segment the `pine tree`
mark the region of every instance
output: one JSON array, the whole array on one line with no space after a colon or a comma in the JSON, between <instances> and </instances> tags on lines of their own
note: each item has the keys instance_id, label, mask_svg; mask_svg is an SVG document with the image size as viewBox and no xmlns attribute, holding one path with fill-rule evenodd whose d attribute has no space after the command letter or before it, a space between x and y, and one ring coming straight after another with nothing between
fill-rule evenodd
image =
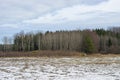
<instances>
[{"instance_id":1,"label":"pine tree","mask_svg":"<svg viewBox=\"0 0 120 80\"><path fill-rule=\"evenodd\" d=\"M84 37L83 42L83 51L86 53L93 53L95 48L94 47L93 41L92 41L91 37L87 35L87 36Z\"/></svg>"},{"instance_id":2,"label":"pine tree","mask_svg":"<svg viewBox=\"0 0 120 80\"><path fill-rule=\"evenodd\" d=\"M111 47L112 46L112 42L110 38L109 37L107 44L108 47Z\"/></svg>"}]
</instances>

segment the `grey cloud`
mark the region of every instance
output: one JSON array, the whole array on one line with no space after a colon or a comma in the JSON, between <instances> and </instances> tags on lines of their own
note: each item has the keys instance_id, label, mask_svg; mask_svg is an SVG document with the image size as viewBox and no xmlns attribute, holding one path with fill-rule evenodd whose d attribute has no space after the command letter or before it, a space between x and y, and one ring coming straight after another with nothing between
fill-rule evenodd
<instances>
[{"instance_id":1,"label":"grey cloud","mask_svg":"<svg viewBox=\"0 0 120 80\"><path fill-rule=\"evenodd\" d=\"M81 3L88 5L96 5L103 2L108 1L110 0L81 0Z\"/></svg>"},{"instance_id":2,"label":"grey cloud","mask_svg":"<svg viewBox=\"0 0 120 80\"><path fill-rule=\"evenodd\" d=\"M7 20L9 23L9 20L8 20L7 19L11 19L11 20L14 19L13 21L16 20L14 21L19 20L17 21L25 19L32 18L39 16L43 14L51 12L55 10L59 10L58 9L70 6L81 4L94 4L99 3L107 0L53 0L55 1L47 0L0 0L0 21L2 21L3 22L6 18L6 21L7 23Z\"/></svg>"}]
</instances>

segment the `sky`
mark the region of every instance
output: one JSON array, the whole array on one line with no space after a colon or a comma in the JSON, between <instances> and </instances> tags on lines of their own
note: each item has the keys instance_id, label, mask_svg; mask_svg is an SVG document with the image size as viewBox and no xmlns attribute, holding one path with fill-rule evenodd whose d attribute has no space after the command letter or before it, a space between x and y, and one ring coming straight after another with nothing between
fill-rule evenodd
<instances>
[{"instance_id":1,"label":"sky","mask_svg":"<svg viewBox=\"0 0 120 80\"><path fill-rule=\"evenodd\" d=\"M8 36L10 37L14 35L14 34L24 30L25 32L36 31L45 31L50 30L48 31L63 30L70 30L83 29L90 28L88 29L101 28L107 28L110 26L119 26L120 24L120 0L0 0L0 39L1 41L4 36Z\"/></svg>"}]
</instances>

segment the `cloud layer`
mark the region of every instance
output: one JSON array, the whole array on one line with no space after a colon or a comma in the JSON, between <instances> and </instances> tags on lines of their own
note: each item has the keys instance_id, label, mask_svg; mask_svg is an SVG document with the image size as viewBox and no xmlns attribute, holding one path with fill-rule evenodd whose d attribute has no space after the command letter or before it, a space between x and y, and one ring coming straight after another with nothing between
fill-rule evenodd
<instances>
[{"instance_id":1,"label":"cloud layer","mask_svg":"<svg viewBox=\"0 0 120 80\"><path fill-rule=\"evenodd\" d=\"M17 23L23 22L25 20L37 19L41 17L41 18L44 17L42 18L46 17L44 18L48 17L53 17L53 18L54 20L55 15L54 18L52 15L54 15L54 14L56 15L58 14L65 15L65 14L61 12L63 11L64 13L64 10L69 11L69 7L71 9L73 5L73 9L75 8L79 9L75 6L78 5L76 6L83 5L88 5L90 6L99 4L103 2L107 1L109 0L90 0L92 1L86 0L68 0L70 1L66 0L57 0L53 1L47 0L23 0L25 1L17 0L0 0L0 24ZM58 13L56 14L54 13Z\"/></svg>"},{"instance_id":2,"label":"cloud layer","mask_svg":"<svg viewBox=\"0 0 120 80\"><path fill-rule=\"evenodd\" d=\"M99 3L101 4L95 5L74 5L70 7L66 7L59 10L55 11L51 13L47 13L47 14L41 16L34 19L26 20L22 22L26 23L41 24L54 24L59 23L74 22L78 22L82 23L86 24L85 23L90 21L90 23L92 19L92 23L95 23L93 24L98 23L96 24L101 23L99 24L106 23L106 24L111 23L118 22L120 19L120 15L119 17L120 12L119 3L120 5L120 0L108 0L110 1Z\"/></svg>"}]
</instances>

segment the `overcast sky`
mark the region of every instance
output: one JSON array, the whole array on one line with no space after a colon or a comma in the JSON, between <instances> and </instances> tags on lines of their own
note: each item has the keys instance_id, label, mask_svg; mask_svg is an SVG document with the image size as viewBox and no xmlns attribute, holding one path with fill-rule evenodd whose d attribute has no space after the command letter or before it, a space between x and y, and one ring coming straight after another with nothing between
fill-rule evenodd
<instances>
[{"instance_id":1,"label":"overcast sky","mask_svg":"<svg viewBox=\"0 0 120 80\"><path fill-rule=\"evenodd\" d=\"M92 28L106 28L109 26L119 26L120 24L120 0L0 0L0 38L2 38L4 36L9 36L13 35L13 34L21 31L22 30L26 31L27 32L31 31L35 31L58 30L62 29L67 30L77 29Z\"/></svg>"}]
</instances>

